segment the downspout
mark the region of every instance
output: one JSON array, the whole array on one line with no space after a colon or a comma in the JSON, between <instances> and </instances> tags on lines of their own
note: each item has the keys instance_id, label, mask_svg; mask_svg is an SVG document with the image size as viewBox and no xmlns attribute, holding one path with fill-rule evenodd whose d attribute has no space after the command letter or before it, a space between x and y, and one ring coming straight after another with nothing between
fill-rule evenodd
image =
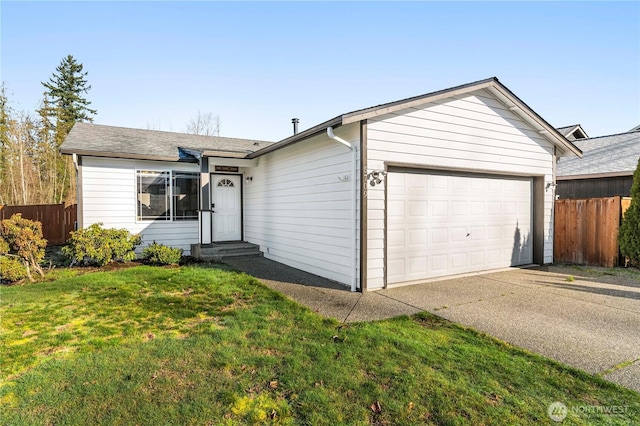
<instances>
[{"instance_id":1,"label":"downspout","mask_svg":"<svg viewBox=\"0 0 640 426\"><path fill-rule=\"evenodd\" d=\"M333 129L330 125L327 129L327 134L329 138L345 146L350 149L352 154L351 169L351 180L352 184L351 189L352 213L351 220L351 249L352 253L351 266L351 291L356 293L357 289L357 246L356 242L357 238L357 224L356 220L357 204L356 196L357 198L357 149L355 144L351 144L333 133Z\"/></svg>"}]
</instances>

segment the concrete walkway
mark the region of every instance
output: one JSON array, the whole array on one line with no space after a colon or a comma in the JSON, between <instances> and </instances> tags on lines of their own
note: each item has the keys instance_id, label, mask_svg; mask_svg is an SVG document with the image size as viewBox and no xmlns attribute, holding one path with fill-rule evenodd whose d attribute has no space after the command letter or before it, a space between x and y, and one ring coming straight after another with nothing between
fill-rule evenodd
<instances>
[{"instance_id":1,"label":"concrete walkway","mask_svg":"<svg viewBox=\"0 0 640 426\"><path fill-rule=\"evenodd\" d=\"M271 288L284 294L322 315L335 318L342 322L369 321L426 311L485 333L515 345L575 367L640 392L640 281L636 279L606 276L595 277L565 268L545 267L530 269L518 269L377 291L363 294L349 292L344 286L317 276L262 258L226 261L233 267L258 278ZM568 273L575 277L575 281L568 281Z\"/></svg>"}]
</instances>

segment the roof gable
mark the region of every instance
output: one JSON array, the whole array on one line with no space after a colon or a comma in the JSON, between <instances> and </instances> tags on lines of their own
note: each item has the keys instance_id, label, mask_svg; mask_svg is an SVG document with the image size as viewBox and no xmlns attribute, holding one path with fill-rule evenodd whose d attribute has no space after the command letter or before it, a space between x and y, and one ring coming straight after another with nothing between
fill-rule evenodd
<instances>
[{"instance_id":1,"label":"roof gable","mask_svg":"<svg viewBox=\"0 0 640 426\"><path fill-rule=\"evenodd\" d=\"M579 123L575 125L560 127L558 127L557 130L570 141L575 141L575 140L588 138L587 134Z\"/></svg>"},{"instance_id":2,"label":"roof gable","mask_svg":"<svg viewBox=\"0 0 640 426\"><path fill-rule=\"evenodd\" d=\"M495 77L422 95L383 104L343 114L283 140L249 155L250 159L281 148L290 144L296 143L326 130L329 125L335 127L373 118L383 115L447 98L451 98L460 95L480 90L484 90L504 105L534 129L543 137L557 147L559 156L569 155L582 156L581 151L514 94Z\"/></svg>"}]
</instances>

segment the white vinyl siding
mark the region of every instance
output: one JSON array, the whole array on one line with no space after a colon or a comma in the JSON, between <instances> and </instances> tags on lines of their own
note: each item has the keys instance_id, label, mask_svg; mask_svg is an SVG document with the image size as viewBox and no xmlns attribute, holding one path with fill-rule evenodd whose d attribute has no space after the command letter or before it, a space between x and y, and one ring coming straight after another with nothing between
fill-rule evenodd
<instances>
[{"instance_id":1,"label":"white vinyl siding","mask_svg":"<svg viewBox=\"0 0 640 426\"><path fill-rule=\"evenodd\" d=\"M349 149L322 134L260 157L258 167L244 170L253 179L244 185L244 234L247 241L258 244L265 257L305 271L349 285L351 281L353 252L352 246L353 232L351 228L352 209L351 198L352 175L351 166L351 153ZM335 131L344 139L358 144L357 125Z\"/></svg>"},{"instance_id":2,"label":"white vinyl siding","mask_svg":"<svg viewBox=\"0 0 640 426\"><path fill-rule=\"evenodd\" d=\"M137 252L141 251L143 247L155 242L183 249L186 255L190 254L190 244L198 242L198 221L167 221L163 220L153 221L136 221L137 187L136 170L199 172L196 164L103 158L95 157L82 157L81 175L83 201L81 205L82 226L87 227L94 223L103 223L104 228L124 228L133 233L142 234L143 244L137 248Z\"/></svg>"},{"instance_id":3,"label":"white vinyl siding","mask_svg":"<svg viewBox=\"0 0 640 426\"><path fill-rule=\"evenodd\" d=\"M394 164L445 170L492 173L531 177L543 176L545 182L553 182L553 145L487 92L480 90L469 94L457 96L381 116L368 121L367 158L369 170L384 170L386 164ZM377 185L368 189L368 289L383 288L385 270L384 247L385 185ZM551 263L553 255L552 228L553 191L546 191L544 211L544 263Z\"/></svg>"}]
</instances>

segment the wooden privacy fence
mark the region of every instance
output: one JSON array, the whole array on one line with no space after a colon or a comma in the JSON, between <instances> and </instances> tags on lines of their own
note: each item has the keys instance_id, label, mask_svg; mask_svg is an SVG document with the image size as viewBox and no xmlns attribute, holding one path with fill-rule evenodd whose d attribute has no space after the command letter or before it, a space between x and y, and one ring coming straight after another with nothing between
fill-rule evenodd
<instances>
[{"instance_id":1,"label":"wooden privacy fence","mask_svg":"<svg viewBox=\"0 0 640 426\"><path fill-rule=\"evenodd\" d=\"M7 219L17 213L22 213L22 217L28 219L41 222L43 231L44 238L48 241L48 245L57 245L64 244L69 237L71 231L75 230L75 226L77 219L77 205L75 204L65 207L64 203L60 204L40 205L4 206L0 206L0 220Z\"/></svg>"},{"instance_id":2,"label":"wooden privacy fence","mask_svg":"<svg viewBox=\"0 0 640 426\"><path fill-rule=\"evenodd\" d=\"M563 199L555 201L554 238L554 262L565 262L597 266L612 267L620 265L623 259L620 254L617 238L623 212L628 208L631 198L614 197L583 199Z\"/></svg>"}]
</instances>

